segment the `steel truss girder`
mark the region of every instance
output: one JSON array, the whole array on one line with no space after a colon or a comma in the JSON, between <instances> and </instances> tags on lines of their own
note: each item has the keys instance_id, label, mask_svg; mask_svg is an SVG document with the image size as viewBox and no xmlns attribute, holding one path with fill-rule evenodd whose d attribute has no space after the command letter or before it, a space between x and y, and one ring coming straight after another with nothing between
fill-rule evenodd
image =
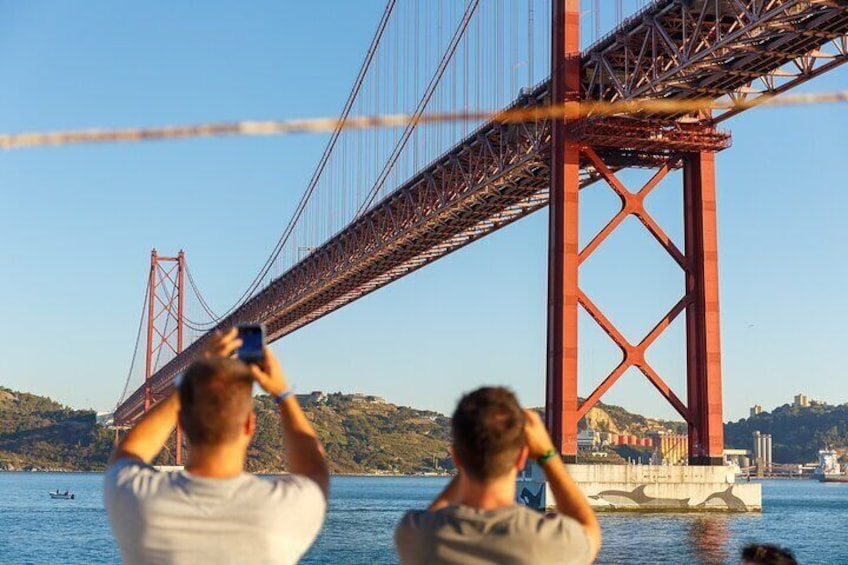
<instances>
[{"instance_id":1,"label":"steel truss girder","mask_svg":"<svg viewBox=\"0 0 848 565\"><path fill-rule=\"evenodd\" d=\"M342 231L315 250L222 322L219 327L227 327L242 321L261 322L268 324L269 340L275 340L370 292L545 206L548 193L550 128L546 121L532 123L486 124L464 140L454 151L445 154ZM153 392L158 396L166 394L172 385L173 377L184 369L206 342L207 336L203 336L159 371L152 379ZM116 412L116 422L130 422L139 416L139 401L144 398L137 390ZM585 182L595 182L588 175Z\"/></svg>"},{"instance_id":2,"label":"steel truss girder","mask_svg":"<svg viewBox=\"0 0 848 565\"><path fill-rule=\"evenodd\" d=\"M778 94L847 61L848 2L841 0L658 0L627 20L613 32L588 49L582 56L583 99L611 101L644 97L670 99L740 97L752 94ZM752 91L751 82L762 82L762 87ZM828 45L833 48L825 52L821 48Z\"/></svg>"},{"instance_id":3,"label":"steel truss girder","mask_svg":"<svg viewBox=\"0 0 848 565\"><path fill-rule=\"evenodd\" d=\"M344 230L316 249L221 323L220 328L243 322L263 322L269 327L269 340L275 340L367 294L547 205L549 188L550 123L489 124L468 137L454 152L447 153ZM667 142L650 127L629 138L635 144L647 130L653 137L650 150L616 162L615 169L625 166L651 166L668 158L679 143L670 137ZM186 368L207 339L204 335L150 379L155 399L167 394L174 376ZM713 148L713 138L729 141L728 135L706 128L691 128L687 147L697 142ZM116 411L116 421L130 421L139 415L139 396L135 393ZM586 156L581 164L581 187L596 182L601 176L592 160ZM621 155L621 149L606 148L607 155ZM679 160L673 158L671 166L679 166Z\"/></svg>"},{"instance_id":4,"label":"steel truss girder","mask_svg":"<svg viewBox=\"0 0 848 565\"><path fill-rule=\"evenodd\" d=\"M731 147L731 137L729 133L701 123L689 124L674 121L670 122L637 120L631 118L611 117L612 118L579 120L566 128L571 139L590 146L614 149L618 153L628 150L650 153L654 156L646 165L653 167L657 161L661 162L681 152L711 151L716 152ZM635 165L631 159L630 166Z\"/></svg>"},{"instance_id":5,"label":"steel truss girder","mask_svg":"<svg viewBox=\"0 0 848 565\"><path fill-rule=\"evenodd\" d=\"M318 248L220 324L226 327L245 321L258 321L268 324L271 341L277 339L433 261L543 207L548 204L550 125L546 122L529 124L493 124L476 131L454 152L446 154L343 231ZM679 160L668 156L681 147L676 139L669 138L665 145L654 129L640 129L628 138L631 145L647 140L645 130L652 136L650 151L630 155L617 148L598 148L599 153L615 162L614 170L624 166L652 166L665 160L670 168L680 166ZM168 394L174 376L185 369L205 342L205 335L163 367L150 381L153 401ZM131 422L143 412L144 394L139 389L116 411L116 422ZM705 127L700 130L691 127L685 147L700 143L712 148L714 139L730 140L727 135ZM581 167L581 187L593 183L603 176L591 159L585 155Z\"/></svg>"}]
</instances>

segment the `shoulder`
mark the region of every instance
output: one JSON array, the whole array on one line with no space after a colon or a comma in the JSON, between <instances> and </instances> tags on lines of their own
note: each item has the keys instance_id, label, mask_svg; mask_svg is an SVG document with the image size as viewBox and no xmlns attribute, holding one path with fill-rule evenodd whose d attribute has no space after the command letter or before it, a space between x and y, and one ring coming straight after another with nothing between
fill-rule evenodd
<instances>
[{"instance_id":1,"label":"shoulder","mask_svg":"<svg viewBox=\"0 0 848 565\"><path fill-rule=\"evenodd\" d=\"M436 531L446 523L448 509L441 509L436 511L418 510L410 510L402 517L395 530L395 541L398 546L410 543L413 540L434 535Z\"/></svg>"},{"instance_id":2,"label":"shoulder","mask_svg":"<svg viewBox=\"0 0 848 565\"><path fill-rule=\"evenodd\" d=\"M434 512L423 510L414 510L406 512L396 527L394 534L394 545L402 563L425 563L433 545L432 541L435 537L440 525L444 523L444 518L440 515L445 509Z\"/></svg>"},{"instance_id":3,"label":"shoulder","mask_svg":"<svg viewBox=\"0 0 848 565\"><path fill-rule=\"evenodd\" d=\"M107 506L122 500L125 504L132 500L144 499L154 496L171 483L171 473L157 471L151 466L136 458L127 457L118 459L108 467L104 476L104 498Z\"/></svg>"},{"instance_id":4,"label":"shoulder","mask_svg":"<svg viewBox=\"0 0 848 565\"><path fill-rule=\"evenodd\" d=\"M446 523L452 513L453 507L447 507L435 511L421 510L410 510L403 516L397 527L397 531L434 530Z\"/></svg>"},{"instance_id":5,"label":"shoulder","mask_svg":"<svg viewBox=\"0 0 848 565\"><path fill-rule=\"evenodd\" d=\"M514 507L514 519L520 526L542 531L563 532L574 530L582 531L582 526L574 519L566 515L555 512L543 512L521 505Z\"/></svg>"},{"instance_id":6,"label":"shoulder","mask_svg":"<svg viewBox=\"0 0 848 565\"><path fill-rule=\"evenodd\" d=\"M522 506L516 513L516 521L519 529L526 535L534 535L540 543L556 547L567 548L572 555L590 554L591 545L585 530L581 524L571 517L557 513L544 513Z\"/></svg>"},{"instance_id":7,"label":"shoulder","mask_svg":"<svg viewBox=\"0 0 848 565\"><path fill-rule=\"evenodd\" d=\"M323 499L323 494L319 486L315 481L304 475L292 474L282 475L272 480L271 484L277 489L287 493L306 496L313 496L318 495ZM263 480L258 478L256 480Z\"/></svg>"},{"instance_id":8,"label":"shoulder","mask_svg":"<svg viewBox=\"0 0 848 565\"><path fill-rule=\"evenodd\" d=\"M323 492L317 483L308 477L302 475L288 474L269 480L254 477L254 483L268 489L270 498L282 505L290 506L317 511L323 516L326 511L327 502Z\"/></svg>"},{"instance_id":9,"label":"shoulder","mask_svg":"<svg viewBox=\"0 0 848 565\"><path fill-rule=\"evenodd\" d=\"M153 467L134 457L123 457L114 461L107 469L105 473L104 478L107 487L111 485L118 486L124 485L141 476L152 476L158 472Z\"/></svg>"},{"instance_id":10,"label":"shoulder","mask_svg":"<svg viewBox=\"0 0 848 565\"><path fill-rule=\"evenodd\" d=\"M441 536L446 531L461 529L461 520L456 516L457 506L449 506L435 511L423 510L411 510L406 512L395 528L394 537L395 544L399 551L430 544L433 540Z\"/></svg>"},{"instance_id":11,"label":"shoulder","mask_svg":"<svg viewBox=\"0 0 848 565\"><path fill-rule=\"evenodd\" d=\"M405 530L417 530L431 526L436 522L435 512L430 512L426 510L409 510L400 520L397 527L398 531Z\"/></svg>"}]
</instances>

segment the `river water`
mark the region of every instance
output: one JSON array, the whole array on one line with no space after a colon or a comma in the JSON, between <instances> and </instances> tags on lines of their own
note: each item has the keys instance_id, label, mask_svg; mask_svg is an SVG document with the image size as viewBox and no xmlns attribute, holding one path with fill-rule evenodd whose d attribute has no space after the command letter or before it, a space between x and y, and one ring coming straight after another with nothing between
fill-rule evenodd
<instances>
[{"instance_id":1,"label":"river water","mask_svg":"<svg viewBox=\"0 0 848 565\"><path fill-rule=\"evenodd\" d=\"M822 484L811 481L763 481L763 514L601 514L604 544L597 563L737 563L741 546L752 541L778 543L794 549L800 563L848 564L848 484ZM9 565L46 563L75 564L118 563L119 554L111 535L102 502L102 475L96 474L0 473L0 563ZM335 477L332 482L331 505L323 531L302 563L365 564L371 565L397 563L392 544L393 527L406 508L424 508L446 483L442 478ZM51 500L47 492L68 489L76 494L75 500Z\"/></svg>"}]
</instances>

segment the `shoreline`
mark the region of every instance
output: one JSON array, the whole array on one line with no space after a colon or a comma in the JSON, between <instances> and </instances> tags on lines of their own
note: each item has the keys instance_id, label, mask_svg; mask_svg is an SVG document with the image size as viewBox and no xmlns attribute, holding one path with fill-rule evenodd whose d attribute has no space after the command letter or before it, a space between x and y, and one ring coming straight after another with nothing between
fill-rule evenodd
<instances>
[{"instance_id":1,"label":"shoreline","mask_svg":"<svg viewBox=\"0 0 848 565\"><path fill-rule=\"evenodd\" d=\"M379 477L402 478L448 478L454 475L449 473L441 474L424 474L382 473L330 473L330 477ZM67 470L63 469L25 470L27 469L14 470L0 469L0 474L5 473L28 474L47 474L51 473L60 474L103 474L106 469L100 470ZM268 476L285 475L290 473L284 472L260 472L252 473L261 476Z\"/></svg>"}]
</instances>

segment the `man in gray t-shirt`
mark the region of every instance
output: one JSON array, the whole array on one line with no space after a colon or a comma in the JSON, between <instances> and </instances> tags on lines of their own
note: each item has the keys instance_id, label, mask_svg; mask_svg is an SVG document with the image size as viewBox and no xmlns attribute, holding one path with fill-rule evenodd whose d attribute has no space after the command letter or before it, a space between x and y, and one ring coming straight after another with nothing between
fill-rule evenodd
<instances>
[{"instance_id":1,"label":"man in gray t-shirt","mask_svg":"<svg viewBox=\"0 0 848 565\"><path fill-rule=\"evenodd\" d=\"M135 459L123 458L110 467L105 478L105 504L111 519L112 527L126 563L293 563L306 552L321 528L326 506L324 496L317 483L304 476L290 475L273 480L263 479L247 473L224 479L199 477L185 471L160 472Z\"/></svg>"},{"instance_id":2,"label":"man in gray t-shirt","mask_svg":"<svg viewBox=\"0 0 848 565\"><path fill-rule=\"evenodd\" d=\"M587 501L570 478L538 415L531 411L522 411L513 394L504 388L481 388L462 398L453 416L453 437L452 455L459 473L425 511L410 511L402 519L395 532L395 544L402 564L534 564L557 563L578 565L592 563L600 547L601 535L597 520ZM556 501L557 513L546 515L515 503L517 473L525 464L528 457L533 457L543 468Z\"/></svg>"},{"instance_id":3,"label":"man in gray t-shirt","mask_svg":"<svg viewBox=\"0 0 848 565\"><path fill-rule=\"evenodd\" d=\"M248 365L229 357L242 345L234 330L213 336L201 360L189 366L177 391L161 402L140 421L117 446L104 478L104 502L124 563L212 564L221 563L295 563L310 547L324 522L329 478L324 452L312 427L289 390L279 364L266 347L263 361ZM278 403L286 454L292 474L272 480L259 478L244 471L247 449L257 423L250 394L255 381ZM188 464L182 472L159 472L149 464L157 456L178 420L185 431L190 447Z\"/></svg>"}]
</instances>

